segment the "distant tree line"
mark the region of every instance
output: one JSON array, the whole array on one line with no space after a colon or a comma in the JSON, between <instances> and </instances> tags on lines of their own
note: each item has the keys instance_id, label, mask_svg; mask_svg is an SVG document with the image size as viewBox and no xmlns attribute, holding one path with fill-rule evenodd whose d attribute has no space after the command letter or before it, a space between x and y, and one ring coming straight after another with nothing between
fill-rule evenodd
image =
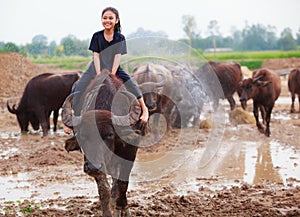
<instances>
[{"instance_id":1,"label":"distant tree line","mask_svg":"<svg viewBox=\"0 0 300 217\"><path fill-rule=\"evenodd\" d=\"M224 36L219 32L220 27L217 20L211 20L207 27L207 36L203 37L201 31L197 30L197 24L195 18L189 15L184 15L182 18L183 29L186 34L187 38L181 39L179 41L187 43L194 49L203 50L211 48L230 48L235 51L252 51L275 50L281 50L286 51L299 49L300 45L300 27L294 39L291 28L285 28L278 37L276 33L276 27L270 25L266 26L259 24L246 25L242 30L232 29L230 36ZM73 35L69 35L63 38L58 45L55 41L48 42L46 35L39 34L33 37L31 43L27 44L23 46L19 46L12 42L5 43L0 41L0 52L19 52L26 56L36 57L41 55L46 56L72 56L76 55L81 56L89 56L92 54L88 49L89 43L89 39L85 40L79 40ZM168 38L168 36L165 32L161 31L156 32L144 29L139 27L136 32L130 34L126 37L129 38L151 36Z\"/></svg>"},{"instance_id":2,"label":"distant tree line","mask_svg":"<svg viewBox=\"0 0 300 217\"><path fill-rule=\"evenodd\" d=\"M34 57L41 56L73 56L75 55L88 57L92 53L88 50L89 40L81 40L77 39L74 35L69 35L63 38L58 45L54 40L49 43L47 37L41 34L33 37L32 42L23 46L19 46L11 42L6 43L0 42L0 52L17 52L21 53L25 56L30 56Z\"/></svg>"},{"instance_id":3,"label":"distant tree line","mask_svg":"<svg viewBox=\"0 0 300 217\"><path fill-rule=\"evenodd\" d=\"M197 25L194 17L189 15L182 16L183 29L189 39L182 39L190 44L192 48L205 50L205 49L217 47L220 48L230 48L235 51L252 51L275 50L281 50L285 51L292 50L298 50L300 46L300 26L295 38L294 39L291 28L285 28L281 33L279 37L277 37L276 30L276 26L265 26L261 24L256 24L250 25L246 23L245 27L241 30L236 29L232 29L231 35L226 37L221 34L219 30L220 26L216 20L211 20L207 27L208 36L204 37L201 36L201 32L197 30Z\"/></svg>"}]
</instances>

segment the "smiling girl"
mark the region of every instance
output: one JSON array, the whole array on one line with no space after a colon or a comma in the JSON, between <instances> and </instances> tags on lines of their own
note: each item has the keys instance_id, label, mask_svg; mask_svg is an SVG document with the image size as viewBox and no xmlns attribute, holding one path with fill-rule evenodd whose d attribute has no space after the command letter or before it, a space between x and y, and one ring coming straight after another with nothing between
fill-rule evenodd
<instances>
[{"instance_id":1,"label":"smiling girl","mask_svg":"<svg viewBox=\"0 0 300 217\"><path fill-rule=\"evenodd\" d=\"M133 83L131 78L120 66L121 55L127 54L126 41L124 35L121 34L121 27L119 13L115 8L111 7L106 7L102 12L101 21L104 28L103 30L94 33L90 43L89 50L93 51L93 60L90 65L87 71L82 75L80 79L76 84L72 92L78 92L82 93L86 88L89 84L91 80L101 73L102 71L107 70L112 74L122 79L127 89L135 95L138 100L142 110L142 114L140 118L142 123L147 123L149 117L148 110L143 99L141 91L134 81ZM65 128L66 134L71 132Z\"/></svg>"}]
</instances>

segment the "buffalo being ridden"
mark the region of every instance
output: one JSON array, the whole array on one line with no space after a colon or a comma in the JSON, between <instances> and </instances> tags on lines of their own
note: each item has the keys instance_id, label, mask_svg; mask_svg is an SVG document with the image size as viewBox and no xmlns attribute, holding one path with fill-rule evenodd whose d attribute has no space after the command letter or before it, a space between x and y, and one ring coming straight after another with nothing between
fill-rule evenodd
<instances>
[{"instance_id":1,"label":"buffalo being ridden","mask_svg":"<svg viewBox=\"0 0 300 217\"><path fill-rule=\"evenodd\" d=\"M50 128L50 120L49 120L51 112L53 111L53 131L55 132L57 129L57 121L59 114L59 110L63 104L66 98L70 93L73 85L79 78L81 72L68 72L64 73L44 73L37 76L31 79L27 84L24 90L23 95L17 108L15 104L12 106L9 105L9 101L7 101L7 107L9 112L16 115L20 127L22 132L28 132L29 123L31 124L34 130L38 130L40 125L42 129L43 137L47 135Z\"/></svg>"},{"instance_id":2,"label":"buffalo being ridden","mask_svg":"<svg viewBox=\"0 0 300 217\"><path fill-rule=\"evenodd\" d=\"M76 138L67 140L65 146L66 151L82 150L84 157L84 172L93 177L96 181L101 204L102 208L103 216L124 216L129 214L126 194L129 182L129 178L136 156L140 139L139 134L145 134L146 130L146 125L140 123L140 107L136 98L131 102L127 96L129 92L127 92L120 79L113 75L104 74L96 77L87 88L78 101L79 105L81 109L80 116L73 116L72 107L76 108L77 104L72 106L72 99L73 95L67 98L62 110L63 118L63 123L74 130ZM106 175L111 175L113 181L111 189Z\"/></svg>"},{"instance_id":3,"label":"buffalo being ridden","mask_svg":"<svg viewBox=\"0 0 300 217\"><path fill-rule=\"evenodd\" d=\"M291 113L297 112L296 111L294 103L296 95L297 93L298 97L299 109L300 112L300 69L292 69L290 72L288 79L288 88L291 94L291 98L292 102L290 112L291 110Z\"/></svg>"},{"instance_id":4,"label":"buffalo being ridden","mask_svg":"<svg viewBox=\"0 0 300 217\"><path fill-rule=\"evenodd\" d=\"M245 79L241 83L241 93L240 100L244 109L246 109L246 101L253 98L253 113L255 117L256 121L256 125L259 131L269 137L270 135L270 123L271 115L275 102L278 98L281 92L281 83L280 76L275 72L266 68L254 70L252 78ZM262 125L259 120L259 111L260 109L262 120L263 118L263 123L266 123L266 130Z\"/></svg>"},{"instance_id":5,"label":"buffalo being ridden","mask_svg":"<svg viewBox=\"0 0 300 217\"><path fill-rule=\"evenodd\" d=\"M195 73L195 74L202 83L206 85L206 90L210 90L210 97L214 102L214 109L217 109L219 104L219 99L227 98L230 105L231 110L235 109L236 103L233 97L235 92L239 93L239 86L241 81L243 77L240 64L231 62L219 62L209 61L203 64ZM221 90L218 88L221 86Z\"/></svg>"}]
</instances>

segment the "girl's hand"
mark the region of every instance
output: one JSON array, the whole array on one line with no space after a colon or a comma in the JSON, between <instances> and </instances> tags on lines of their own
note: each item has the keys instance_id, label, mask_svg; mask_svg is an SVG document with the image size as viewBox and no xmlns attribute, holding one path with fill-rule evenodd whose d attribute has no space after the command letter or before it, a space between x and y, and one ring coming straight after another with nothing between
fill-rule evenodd
<instances>
[{"instance_id":1,"label":"girl's hand","mask_svg":"<svg viewBox=\"0 0 300 217\"><path fill-rule=\"evenodd\" d=\"M147 107L143 110L141 117L140 118L141 123L146 124L148 122L149 116L148 110Z\"/></svg>"}]
</instances>

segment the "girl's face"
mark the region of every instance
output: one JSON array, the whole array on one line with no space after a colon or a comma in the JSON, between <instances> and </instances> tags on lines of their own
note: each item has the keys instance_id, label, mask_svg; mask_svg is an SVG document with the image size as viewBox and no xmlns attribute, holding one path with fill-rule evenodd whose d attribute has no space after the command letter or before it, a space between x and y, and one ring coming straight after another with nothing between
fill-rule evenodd
<instances>
[{"instance_id":1,"label":"girl's face","mask_svg":"<svg viewBox=\"0 0 300 217\"><path fill-rule=\"evenodd\" d=\"M104 13L102 17L102 24L106 31L107 30L114 30L114 27L117 22L118 24L118 19L117 19L115 14L111 11L109 10L105 12Z\"/></svg>"}]
</instances>

